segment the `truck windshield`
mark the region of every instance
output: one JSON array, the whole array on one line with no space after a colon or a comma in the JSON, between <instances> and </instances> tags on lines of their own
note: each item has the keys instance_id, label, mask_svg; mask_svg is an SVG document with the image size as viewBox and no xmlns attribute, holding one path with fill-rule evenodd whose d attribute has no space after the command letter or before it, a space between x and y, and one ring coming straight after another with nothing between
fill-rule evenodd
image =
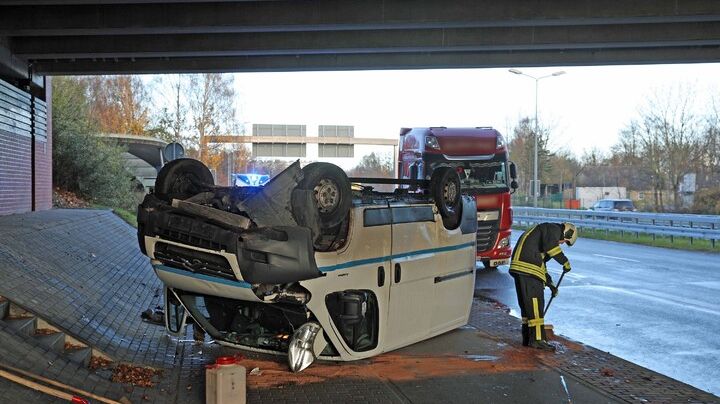
<instances>
[{"instance_id":1,"label":"truck windshield","mask_svg":"<svg viewBox=\"0 0 720 404\"><path fill-rule=\"evenodd\" d=\"M486 162L484 163L467 163L462 167L458 167L458 171L461 181L461 187L464 189L480 189L484 190L507 189L508 187L507 183L506 166L505 162Z\"/></svg>"}]
</instances>

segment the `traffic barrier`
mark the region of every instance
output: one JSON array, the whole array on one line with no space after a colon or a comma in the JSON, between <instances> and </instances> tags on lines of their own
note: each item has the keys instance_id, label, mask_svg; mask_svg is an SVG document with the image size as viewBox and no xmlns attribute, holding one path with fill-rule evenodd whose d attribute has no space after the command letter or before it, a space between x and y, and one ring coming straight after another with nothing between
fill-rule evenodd
<instances>
[{"instance_id":1,"label":"traffic barrier","mask_svg":"<svg viewBox=\"0 0 720 404\"><path fill-rule=\"evenodd\" d=\"M513 207L513 221L519 225L546 222L571 222L579 227L603 230L624 232L649 234L653 236L669 236L672 242L675 237L685 237L690 239L691 243L695 238L711 241L714 248L716 240L720 240L720 216L714 215L673 214L653 213L580 210L535 208L529 207Z\"/></svg>"}]
</instances>

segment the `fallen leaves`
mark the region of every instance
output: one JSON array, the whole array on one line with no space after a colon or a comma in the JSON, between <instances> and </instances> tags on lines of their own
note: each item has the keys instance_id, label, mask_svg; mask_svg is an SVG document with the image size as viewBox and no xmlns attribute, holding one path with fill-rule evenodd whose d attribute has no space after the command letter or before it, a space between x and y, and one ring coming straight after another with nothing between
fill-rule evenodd
<instances>
[{"instance_id":1,"label":"fallen leaves","mask_svg":"<svg viewBox=\"0 0 720 404\"><path fill-rule=\"evenodd\" d=\"M90 206L88 202L79 197L75 194L71 192L63 190L59 188L55 188L53 192L53 206L57 208L86 208Z\"/></svg>"},{"instance_id":2,"label":"fallen leaves","mask_svg":"<svg viewBox=\"0 0 720 404\"><path fill-rule=\"evenodd\" d=\"M111 380L118 383L128 383L134 386L147 387L153 387L155 384L154 377L163 375L161 370L145 367L135 366L127 364L119 364L114 368Z\"/></svg>"},{"instance_id":3,"label":"fallen leaves","mask_svg":"<svg viewBox=\"0 0 720 404\"><path fill-rule=\"evenodd\" d=\"M89 367L92 370L102 369L109 368L113 362L110 360L106 358L98 356L93 355L90 360Z\"/></svg>"}]
</instances>

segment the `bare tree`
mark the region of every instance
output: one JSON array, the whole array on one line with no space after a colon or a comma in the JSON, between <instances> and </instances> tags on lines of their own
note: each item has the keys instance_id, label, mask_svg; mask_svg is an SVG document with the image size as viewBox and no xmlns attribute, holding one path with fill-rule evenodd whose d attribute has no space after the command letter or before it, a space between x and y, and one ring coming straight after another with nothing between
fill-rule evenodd
<instances>
[{"instance_id":1,"label":"bare tree","mask_svg":"<svg viewBox=\"0 0 720 404\"><path fill-rule=\"evenodd\" d=\"M673 202L675 210L680 207L679 198L680 185L685 175L693 170L693 163L698 155L698 151L701 146L699 134L699 120L693 111L693 99L690 89L680 87L676 89L668 90L658 95L649 104L643 114L643 125L656 147L661 170L660 174L664 175L673 193Z\"/></svg>"},{"instance_id":2,"label":"bare tree","mask_svg":"<svg viewBox=\"0 0 720 404\"><path fill-rule=\"evenodd\" d=\"M208 136L214 135L235 134L239 128L236 120L234 80L233 75L217 74L202 74L192 76L190 80L190 86L188 94L193 133L192 142L198 146L198 158L212 166L211 161L206 161L209 146Z\"/></svg>"},{"instance_id":3,"label":"bare tree","mask_svg":"<svg viewBox=\"0 0 720 404\"><path fill-rule=\"evenodd\" d=\"M527 194L530 195L530 182L533 178L534 166L534 121L527 117L520 119L513 130L509 144L509 148L512 160L516 165L518 174L519 190L527 190ZM551 168L549 157L550 154L547 147L550 130L545 127L539 126L538 130L539 134L538 139L538 176L540 179L549 177Z\"/></svg>"}]
</instances>

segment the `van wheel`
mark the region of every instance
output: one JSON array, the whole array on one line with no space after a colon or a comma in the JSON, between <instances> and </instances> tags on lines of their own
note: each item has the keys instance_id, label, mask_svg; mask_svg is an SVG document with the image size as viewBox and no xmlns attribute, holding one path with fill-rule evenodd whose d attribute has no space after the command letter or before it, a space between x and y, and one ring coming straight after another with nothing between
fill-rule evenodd
<instances>
[{"instance_id":1,"label":"van wheel","mask_svg":"<svg viewBox=\"0 0 720 404\"><path fill-rule=\"evenodd\" d=\"M430 192L447 228L449 223L453 229L460 222L461 194L460 181L457 172L453 169L449 167L439 167L434 170L430 182Z\"/></svg>"},{"instance_id":2,"label":"van wheel","mask_svg":"<svg viewBox=\"0 0 720 404\"><path fill-rule=\"evenodd\" d=\"M187 158L173 160L166 164L160 171L157 177L155 185L155 193L156 197L167 202L171 202L173 198L184 200L204 191L207 185L214 185L214 180L211 172L203 163L198 160Z\"/></svg>"},{"instance_id":3,"label":"van wheel","mask_svg":"<svg viewBox=\"0 0 720 404\"><path fill-rule=\"evenodd\" d=\"M329 229L335 227L345 220L351 207L352 199L350 182L344 171L337 166L327 163L316 162L309 164L302 169L303 173L303 178L298 185L298 189L313 190L316 204L318 208L321 229Z\"/></svg>"}]
</instances>

